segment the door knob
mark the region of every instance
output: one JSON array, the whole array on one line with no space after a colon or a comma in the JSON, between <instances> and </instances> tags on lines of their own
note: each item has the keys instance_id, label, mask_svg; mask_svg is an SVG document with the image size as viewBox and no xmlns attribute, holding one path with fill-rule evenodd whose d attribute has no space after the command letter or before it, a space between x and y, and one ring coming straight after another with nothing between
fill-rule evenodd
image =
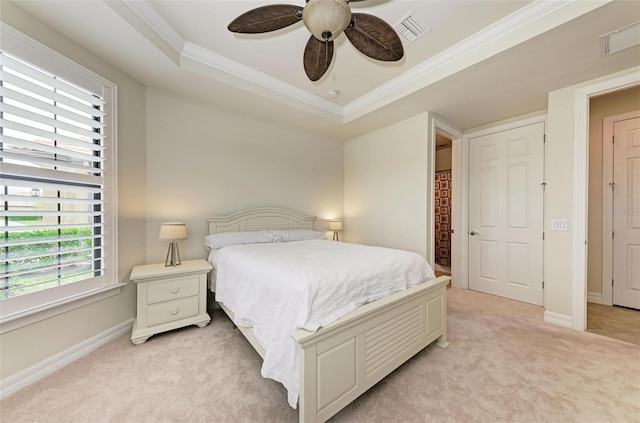
<instances>
[{"instance_id":1,"label":"door knob","mask_svg":"<svg viewBox=\"0 0 640 423\"><path fill-rule=\"evenodd\" d=\"M474 231L472 231L471 230L470 235L473 236L479 235L479 233Z\"/></svg>"}]
</instances>

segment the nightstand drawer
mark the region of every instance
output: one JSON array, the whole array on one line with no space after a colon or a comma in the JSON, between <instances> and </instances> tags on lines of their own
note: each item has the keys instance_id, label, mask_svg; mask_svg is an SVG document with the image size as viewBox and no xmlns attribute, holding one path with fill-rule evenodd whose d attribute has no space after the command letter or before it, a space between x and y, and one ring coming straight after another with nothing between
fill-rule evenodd
<instances>
[{"instance_id":1,"label":"nightstand drawer","mask_svg":"<svg viewBox=\"0 0 640 423\"><path fill-rule=\"evenodd\" d=\"M188 317L197 315L199 311L198 303L199 298L196 296L180 300L157 304L150 305L147 310L147 322L149 326L157 324L182 319Z\"/></svg>"},{"instance_id":2,"label":"nightstand drawer","mask_svg":"<svg viewBox=\"0 0 640 423\"><path fill-rule=\"evenodd\" d=\"M174 299L199 295L199 286L200 277L197 275L193 275L179 278L175 278L162 282L153 282L148 285L147 302L148 304L152 304Z\"/></svg>"}]
</instances>

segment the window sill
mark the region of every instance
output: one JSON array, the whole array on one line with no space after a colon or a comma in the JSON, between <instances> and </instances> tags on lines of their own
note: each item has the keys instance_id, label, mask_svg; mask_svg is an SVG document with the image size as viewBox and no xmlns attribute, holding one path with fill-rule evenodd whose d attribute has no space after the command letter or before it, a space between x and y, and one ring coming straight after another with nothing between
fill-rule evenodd
<instances>
[{"instance_id":1,"label":"window sill","mask_svg":"<svg viewBox=\"0 0 640 423\"><path fill-rule=\"evenodd\" d=\"M66 299L46 304L17 313L2 317L0 320L0 335L37 322L84 306L120 294L121 288L127 284L125 282L116 284L82 293Z\"/></svg>"}]
</instances>

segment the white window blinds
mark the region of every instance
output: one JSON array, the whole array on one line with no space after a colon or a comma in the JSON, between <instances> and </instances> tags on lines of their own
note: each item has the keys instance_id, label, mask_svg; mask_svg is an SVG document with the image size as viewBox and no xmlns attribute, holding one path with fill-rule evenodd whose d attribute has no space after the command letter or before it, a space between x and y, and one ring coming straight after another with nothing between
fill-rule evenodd
<instances>
[{"instance_id":1,"label":"white window blinds","mask_svg":"<svg viewBox=\"0 0 640 423\"><path fill-rule=\"evenodd\" d=\"M87 280L103 278L105 269L105 187L104 174L105 164L104 101L101 94L91 92L5 52L0 52L0 193L2 197L0 212L0 253L2 257L0 273L0 300Z\"/></svg>"}]
</instances>

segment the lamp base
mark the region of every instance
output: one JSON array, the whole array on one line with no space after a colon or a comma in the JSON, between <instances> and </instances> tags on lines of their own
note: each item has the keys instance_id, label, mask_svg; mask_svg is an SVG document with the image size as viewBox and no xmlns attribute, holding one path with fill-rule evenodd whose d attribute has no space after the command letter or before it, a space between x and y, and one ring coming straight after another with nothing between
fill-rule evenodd
<instances>
[{"instance_id":1,"label":"lamp base","mask_svg":"<svg viewBox=\"0 0 640 423\"><path fill-rule=\"evenodd\" d=\"M165 262L165 267L173 266L174 267L181 264L180 254L177 241L171 241L168 250Z\"/></svg>"},{"instance_id":2,"label":"lamp base","mask_svg":"<svg viewBox=\"0 0 640 423\"><path fill-rule=\"evenodd\" d=\"M338 233L339 232L335 231L333 233L333 241L339 241Z\"/></svg>"}]
</instances>

